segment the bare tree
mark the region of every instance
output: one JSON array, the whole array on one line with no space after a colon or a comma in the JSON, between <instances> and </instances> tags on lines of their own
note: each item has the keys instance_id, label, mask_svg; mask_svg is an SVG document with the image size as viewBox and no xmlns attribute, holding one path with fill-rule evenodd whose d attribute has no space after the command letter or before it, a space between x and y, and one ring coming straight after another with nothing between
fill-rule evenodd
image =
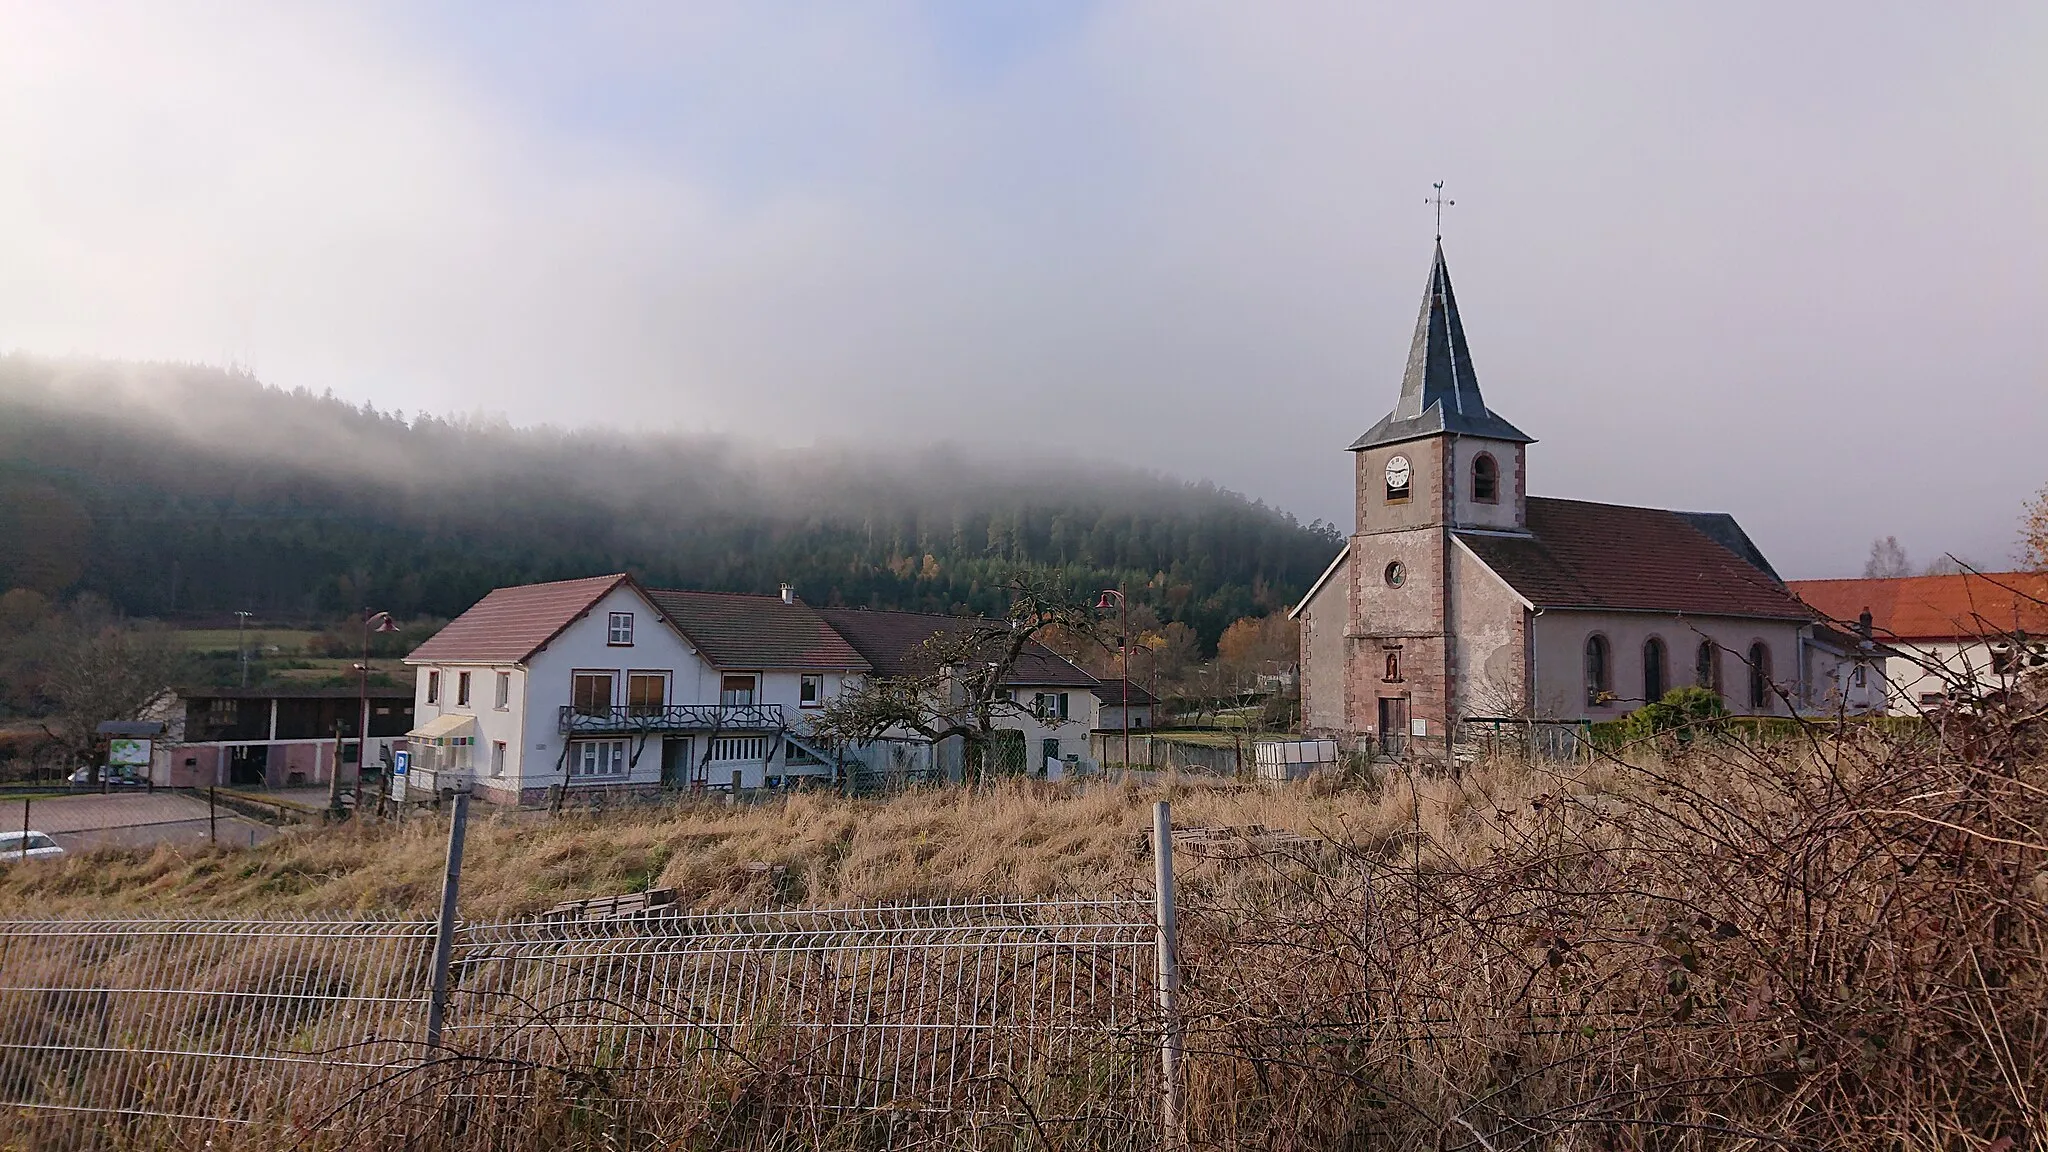
<instances>
[{"instance_id":1,"label":"bare tree","mask_svg":"<svg viewBox=\"0 0 2048 1152\"><path fill-rule=\"evenodd\" d=\"M176 650L163 632L143 630L107 617L96 604L76 604L66 620L49 635L43 656L46 690L53 706L44 728L76 761L91 756L97 739L96 728L103 721L131 720L167 690L178 660ZM96 782L98 766L92 765Z\"/></svg>"},{"instance_id":2,"label":"bare tree","mask_svg":"<svg viewBox=\"0 0 2048 1152\"><path fill-rule=\"evenodd\" d=\"M2021 564L2038 571L2048 571L2048 486L2044 486L2026 507L2021 529Z\"/></svg>"},{"instance_id":3,"label":"bare tree","mask_svg":"<svg viewBox=\"0 0 2048 1152\"><path fill-rule=\"evenodd\" d=\"M1053 581L1020 577L1012 585L1012 605L1004 618L958 618L957 624L940 625L919 647L901 676L873 676L829 701L810 726L813 737L842 747L869 743L892 733L907 732L936 745L955 737L963 741L969 768L992 764L1001 744L1002 721L1030 716L1035 702L1013 699L1009 688L1020 660L1045 652L1039 637L1054 634L1100 636L1100 621L1091 602Z\"/></svg>"},{"instance_id":4,"label":"bare tree","mask_svg":"<svg viewBox=\"0 0 2048 1152\"><path fill-rule=\"evenodd\" d=\"M1922 570L1922 575L1953 575L1973 571L1982 571L1981 567L1966 557L1960 557L1953 554L1944 554L1927 564Z\"/></svg>"},{"instance_id":5,"label":"bare tree","mask_svg":"<svg viewBox=\"0 0 2048 1152\"><path fill-rule=\"evenodd\" d=\"M1863 572L1863 578L1896 578L1912 575L1912 566L1905 550L1894 536L1889 535L1873 541Z\"/></svg>"}]
</instances>

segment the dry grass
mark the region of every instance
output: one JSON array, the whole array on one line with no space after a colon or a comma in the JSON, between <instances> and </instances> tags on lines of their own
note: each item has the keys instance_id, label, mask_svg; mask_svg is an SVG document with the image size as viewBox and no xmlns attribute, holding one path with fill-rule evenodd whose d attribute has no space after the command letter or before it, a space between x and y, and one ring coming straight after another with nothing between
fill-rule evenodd
<instances>
[{"instance_id":1,"label":"dry grass","mask_svg":"<svg viewBox=\"0 0 2048 1152\"><path fill-rule=\"evenodd\" d=\"M1560 770L1510 761L1481 763L1457 779L1400 774L1347 787L1244 788L1185 780L1154 789L1016 784L861 801L805 795L757 808L691 807L563 817L495 812L477 820L465 872L464 916L485 920L538 911L563 898L672 885L696 908L1121 892L1147 883L1150 861L1134 847L1155 798L1171 797L1180 826L1256 824L1324 839L1324 846L1180 862L1190 1130L1197 1148L1668 1151L1776 1148L2014 1150L2041 1146L2048 1120L2048 710L2012 721L1958 721L1940 746L1875 733L1784 748L1718 743ZM436 890L445 824L422 821L306 833L249 853L103 853L0 877L0 904L56 916L181 909L254 914L428 910ZM723 1135L673 1147L902 1147L899 1132L808 1125L787 1104L801 1064L720 1087L706 1106ZM521 1098L518 1148L595 1146L581 1095L547 1092ZM477 1148L477 1135L450 1128L419 1147ZM951 1132L936 1147L1011 1146ZM780 881L765 880L755 861L786 866Z\"/></svg>"},{"instance_id":2,"label":"dry grass","mask_svg":"<svg viewBox=\"0 0 2048 1152\"><path fill-rule=\"evenodd\" d=\"M1397 776L1378 788L1249 788L1190 778L1159 788L1017 784L913 793L885 800L853 800L813 793L736 809L714 804L615 809L598 815L473 810L461 902L465 919L486 920L536 913L561 900L657 887L677 887L689 903L703 909L1006 895L1027 897L1124 891L1149 880L1149 860L1133 852L1134 837L1149 828L1152 801L1171 797L1180 826L1269 826L1367 848L1409 839L1418 798L1424 837L1454 858L1477 859L1498 841L1493 812L1561 788L1593 797L1619 788L1612 767L1580 767L1565 776L1506 762L1483 765L1460 780L1418 779ZM0 905L54 917L160 914L400 913L430 915L437 902L446 835L446 817L416 812L405 823L297 829L253 851L186 846L100 850L0 872ZM772 890L755 862L786 866ZM1205 866L1190 860L1190 882L1201 883Z\"/></svg>"}]
</instances>

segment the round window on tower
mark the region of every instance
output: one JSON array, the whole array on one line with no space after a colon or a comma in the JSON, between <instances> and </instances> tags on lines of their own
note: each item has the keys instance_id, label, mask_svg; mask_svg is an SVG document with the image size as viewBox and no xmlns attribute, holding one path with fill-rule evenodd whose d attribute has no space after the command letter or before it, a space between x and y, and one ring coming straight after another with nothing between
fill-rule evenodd
<instances>
[{"instance_id":1,"label":"round window on tower","mask_svg":"<svg viewBox=\"0 0 2048 1152\"><path fill-rule=\"evenodd\" d=\"M1405 565L1398 561L1388 563L1384 571L1384 579L1386 584L1391 587L1400 587L1405 583L1406 575Z\"/></svg>"}]
</instances>

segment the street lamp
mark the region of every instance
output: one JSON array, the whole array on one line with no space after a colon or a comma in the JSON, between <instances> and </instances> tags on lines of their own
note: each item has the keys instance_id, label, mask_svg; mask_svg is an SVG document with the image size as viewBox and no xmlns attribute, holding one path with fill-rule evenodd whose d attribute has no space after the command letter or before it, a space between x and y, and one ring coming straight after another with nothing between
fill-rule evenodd
<instances>
[{"instance_id":1,"label":"street lamp","mask_svg":"<svg viewBox=\"0 0 2048 1152\"><path fill-rule=\"evenodd\" d=\"M1096 607L1098 611L1107 611L1111 606L1113 596L1119 619L1118 645L1120 657L1122 750L1124 770L1127 774L1130 769L1130 731L1129 696L1130 678L1127 618L1127 601L1124 591L1120 588L1102 590Z\"/></svg>"},{"instance_id":2,"label":"street lamp","mask_svg":"<svg viewBox=\"0 0 2048 1152\"><path fill-rule=\"evenodd\" d=\"M368 741L369 711L367 692L367 679L369 672L369 646L371 632L386 633L399 631L400 627L387 611L373 612L365 607L363 614L361 645L361 661L354 666L358 674L359 688L358 767L355 785L355 801L357 813L361 811L363 773L367 764L369 745ZM339 786L339 763L337 759L332 797L338 804Z\"/></svg>"}]
</instances>

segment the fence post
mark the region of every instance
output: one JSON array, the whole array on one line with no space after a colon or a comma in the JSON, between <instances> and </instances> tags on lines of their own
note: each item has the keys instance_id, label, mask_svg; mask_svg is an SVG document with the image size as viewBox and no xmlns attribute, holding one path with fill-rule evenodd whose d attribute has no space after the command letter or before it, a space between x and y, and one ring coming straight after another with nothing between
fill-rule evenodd
<instances>
[{"instance_id":1,"label":"fence post","mask_svg":"<svg viewBox=\"0 0 2048 1152\"><path fill-rule=\"evenodd\" d=\"M217 844L216 791L216 786L209 786L208 790L209 822L209 844Z\"/></svg>"},{"instance_id":2,"label":"fence post","mask_svg":"<svg viewBox=\"0 0 2048 1152\"><path fill-rule=\"evenodd\" d=\"M1161 1117L1162 1146L1175 1150L1185 1147L1185 1138L1180 1069L1183 1041L1178 1006L1179 977L1170 802L1161 800L1154 806L1155 908L1157 975L1157 997L1162 1019L1160 1058L1162 1112Z\"/></svg>"},{"instance_id":3,"label":"fence post","mask_svg":"<svg viewBox=\"0 0 2048 1152\"><path fill-rule=\"evenodd\" d=\"M23 812L22 835L20 847L20 858L25 861L28 855L30 830L31 826L30 815L31 797L23 797Z\"/></svg>"},{"instance_id":4,"label":"fence post","mask_svg":"<svg viewBox=\"0 0 2048 1152\"><path fill-rule=\"evenodd\" d=\"M426 1039L430 1057L441 1048L461 868L469 798L468 790L455 793L447 853L441 903L432 964L432 981Z\"/></svg>"}]
</instances>

